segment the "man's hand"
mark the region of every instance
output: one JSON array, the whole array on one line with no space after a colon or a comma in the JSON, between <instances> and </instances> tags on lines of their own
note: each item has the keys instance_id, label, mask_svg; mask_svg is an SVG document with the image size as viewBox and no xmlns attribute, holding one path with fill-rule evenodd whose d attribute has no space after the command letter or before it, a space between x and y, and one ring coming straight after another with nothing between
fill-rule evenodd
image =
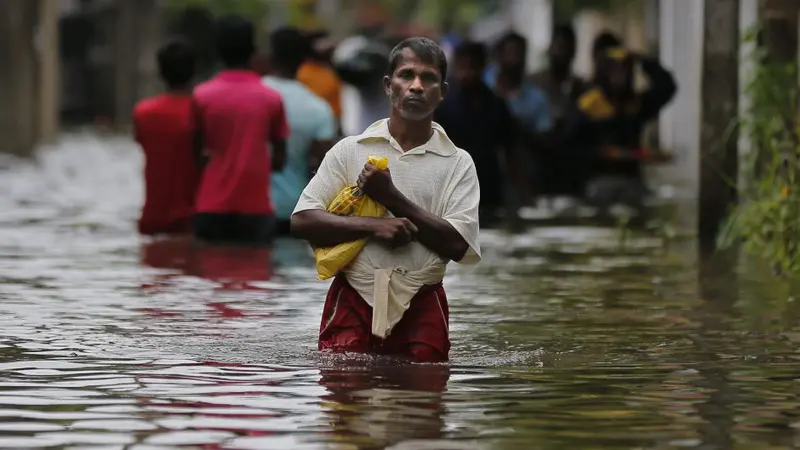
<instances>
[{"instance_id":1,"label":"man's hand","mask_svg":"<svg viewBox=\"0 0 800 450\"><path fill-rule=\"evenodd\" d=\"M373 221L373 227L372 238L378 241L389 248L396 248L404 246L415 240L418 229L411 221L405 218L384 218Z\"/></svg>"},{"instance_id":2,"label":"man's hand","mask_svg":"<svg viewBox=\"0 0 800 450\"><path fill-rule=\"evenodd\" d=\"M390 173L388 169L382 170L371 164L367 163L358 178L357 184L368 196L377 202L387 207L396 196L398 192L392 181Z\"/></svg>"}]
</instances>

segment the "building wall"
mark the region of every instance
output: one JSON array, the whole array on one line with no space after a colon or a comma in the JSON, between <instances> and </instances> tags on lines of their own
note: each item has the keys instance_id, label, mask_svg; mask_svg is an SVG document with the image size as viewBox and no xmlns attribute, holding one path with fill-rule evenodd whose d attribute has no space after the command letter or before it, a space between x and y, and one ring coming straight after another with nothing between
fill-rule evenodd
<instances>
[{"instance_id":1,"label":"building wall","mask_svg":"<svg viewBox=\"0 0 800 450\"><path fill-rule=\"evenodd\" d=\"M36 114L38 98L36 94L37 64L34 46L34 31L36 20L36 3L28 0L2 0L0 4L0 60L7 62L6 70L0 70L0 145L0 152L7 152L17 154L29 154L36 142L37 136Z\"/></svg>"},{"instance_id":2,"label":"building wall","mask_svg":"<svg viewBox=\"0 0 800 450\"><path fill-rule=\"evenodd\" d=\"M679 88L678 95L662 114L659 121L659 133L661 146L676 153L676 161L659 170L659 176L678 186L679 192L687 196L694 196L699 188L700 132L702 55L704 36L702 21L703 16L704 0L685 2L681 0L661 0L659 7L659 51L662 62L674 72ZM748 58L753 49L751 44L744 44L739 49L740 61L740 86L739 109L741 115L746 112L749 104L745 90L745 81L752 66ZM741 0L739 25L742 35L757 23L759 15L759 0ZM740 155L748 150L748 142L740 135L739 142Z\"/></svg>"},{"instance_id":3,"label":"building wall","mask_svg":"<svg viewBox=\"0 0 800 450\"><path fill-rule=\"evenodd\" d=\"M659 7L659 52L662 63L674 73L678 86L678 94L662 113L659 122L660 145L675 154L674 162L660 169L660 175L679 187L679 191L687 195L694 195L698 188L699 175L700 109L702 56L704 35L703 30L704 0L694 0L687 2L680 0L661 0Z\"/></svg>"}]
</instances>

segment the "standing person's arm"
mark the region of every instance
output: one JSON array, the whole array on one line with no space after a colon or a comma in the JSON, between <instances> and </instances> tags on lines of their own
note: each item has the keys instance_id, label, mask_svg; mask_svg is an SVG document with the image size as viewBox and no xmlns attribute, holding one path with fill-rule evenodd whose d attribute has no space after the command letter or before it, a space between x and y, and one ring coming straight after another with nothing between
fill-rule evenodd
<instances>
[{"instance_id":1,"label":"standing person's arm","mask_svg":"<svg viewBox=\"0 0 800 450\"><path fill-rule=\"evenodd\" d=\"M677 85L674 78L671 73L664 68L657 59L639 55L637 55L643 71L649 80L651 86L642 94L639 114L641 122L645 122L656 118L664 107L670 102L677 92Z\"/></svg>"},{"instance_id":2,"label":"standing person's arm","mask_svg":"<svg viewBox=\"0 0 800 450\"><path fill-rule=\"evenodd\" d=\"M138 108L134 108L133 115L133 128L132 132L134 141L140 145L142 144L140 124L139 123L139 116L140 114Z\"/></svg>"},{"instance_id":3,"label":"standing person's arm","mask_svg":"<svg viewBox=\"0 0 800 450\"><path fill-rule=\"evenodd\" d=\"M278 172L282 171L286 163L287 154L286 141L290 135L290 131L284 105L283 100L279 99L276 104L276 108L271 118L271 123L268 124L270 133L269 142L270 146L273 172Z\"/></svg>"},{"instance_id":4,"label":"standing person's arm","mask_svg":"<svg viewBox=\"0 0 800 450\"><path fill-rule=\"evenodd\" d=\"M196 98L192 95L191 104L191 128L193 131L193 147L196 164L200 170L204 169L208 161L208 156L205 150L204 132L202 112Z\"/></svg>"},{"instance_id":5,"label":"standing person's arm","mask_svg":"<svg viewBox=\"0 0 800 450\"><path fill-rule=\"evenodd\" d=\"M308 154L308 163L309 173L315 172L319 166L325 155L331 148L337 135L337 123L332 110L327 103L321 101L321 108L319 114L319 118L314 128L315 132L314 141L311 143Z\"/></svg>"},{"instance_id":6,"label":"standing person's arm","mask_svg":"<svg viewBox=\"0 0 800 450\"><path fill-rule=\"evenodd\" d=\"M333 93L330 100L330 105L332 109L336 126L336 132L337 136L341 136L343 134L341 121L342 119L342 83L332 71L333 75L334 86Z\"/></svg>"},{"instance_id":7,"label":"standing person's arm","mask_svg":"<svg viewBox=\"0 0 800 450\"><path fill-rule=\"evenodd\" d=\"M408 244L414 239L417 229L409 220L400 218L377 218L342 216L335 215L326 211L327 207L344 188L356 180L348 181L346 168L342 160L342 153L346 152L346 141L340 141L324 157L319 168L304 190L291 218L291 231L294 236L307 241L314 247L328 247L365 238L372 238L389 247L397 247Z\"/></svg>"},{"instance_id":8,"label":"standing person's arm","mask_svg":"<svg viewBox=\"0 0 800 450\"><path fill-rule=\"evenodd\" d=\"M480 249L478 245L478 235L479 227L478 216L480 196L477 175L474 164L469 156L464 154L464 161L454 175L455 185L447 202L443 217L439 217L414 204L397 189L392 182L390 173L368 164L359 178L363 191L376 201L384 205L394 216L408 219L417 229L417 240L423 245L443 258L467 264L476 263L480 258Z\"/></svg>"}]
</instances>

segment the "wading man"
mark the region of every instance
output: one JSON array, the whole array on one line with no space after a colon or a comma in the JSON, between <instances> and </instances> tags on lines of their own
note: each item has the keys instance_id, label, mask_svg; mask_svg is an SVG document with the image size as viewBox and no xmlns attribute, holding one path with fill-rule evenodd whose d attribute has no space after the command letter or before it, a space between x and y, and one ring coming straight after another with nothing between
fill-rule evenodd
<instances>
[{"instance_id":1,"label":"wading man","mask_svg":"<svg viewBox=\"0 0 800 450\"><path fill-rule=\"evenodd\" d=\"M363 238L370 239L356 260L334 279L325 302L319 337L319 349L325 351L391 354L426 362L447 360L450 344L448 333L449 313L442 281L449 260L472 265L480 260L478 215L480 195L476 169L469 154L454 145L440 126L431 120L446 91L447 62L441 47L427 38L410 38L397 45L390 54L390 64L384 80L385 91L391 102L390 117L375 123L360 135L346 138L335 145L325 156L318 171L302 194L291 220L292 232L316 247L326 247ZM383 218L341 217L324 211L340 190L356 181L370 197L387 208L390 214ZM370 155L389 158L389 170L383 171L365 163Z\"/></svg>"}]
</instances>

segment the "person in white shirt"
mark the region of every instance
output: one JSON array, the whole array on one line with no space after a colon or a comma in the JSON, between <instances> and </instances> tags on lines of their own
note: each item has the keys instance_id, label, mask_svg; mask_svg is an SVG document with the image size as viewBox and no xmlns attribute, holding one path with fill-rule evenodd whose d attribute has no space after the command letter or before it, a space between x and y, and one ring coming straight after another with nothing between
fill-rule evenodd
<instances>
[{"instance_id":1,"label":"person in white shirt","mask_svg":"<svg viewBox=\"0 0 800 450\"><path fill-rule=\"evenodd\" d=\"M332 109L323 99L315 94L297 79L298 70L309 51L307 39L294 27L281 27L270 34L270 53L268 74L262 78L263 83L281 93L290 131L287 143L287 160L283 171L272 174L270 190L274 204L277 221L277 235L288 235L290 230L290 218L303 189L307 184L311 173L316 170L325 153L330 149L337 133L337 125Z\"/></svg>"},{"instance_id":2,"label":"person in white shirt","mask_svg":"<svg viewBox=\"0 0 800 450\"><path fill-rule=\"evenodd\" d=\"M427 362L447 360L450 347L448 304L441 284L449 261L475 265L480 259L478 211L480 192L475 166L469 154L455 146L441 127L432 121L432 115L446 93L447 61L441 48L429 38L416 37L404 40L392 50L384 87L391 104L390 117L373 123L363 134L343 139L326 154L317 172L303 192L291 218L292 233L315 247L326 247L367 237L368 243L353 263L337 276L331 286L324 307L318 346L321 351L389 354ZM340 217L325 211L327 206L343 188L356 181L369 197L388 208L387 218ZM366 162L370 155L389 158L389 170L382 171Z\"/></svg>"}]
</instances>

